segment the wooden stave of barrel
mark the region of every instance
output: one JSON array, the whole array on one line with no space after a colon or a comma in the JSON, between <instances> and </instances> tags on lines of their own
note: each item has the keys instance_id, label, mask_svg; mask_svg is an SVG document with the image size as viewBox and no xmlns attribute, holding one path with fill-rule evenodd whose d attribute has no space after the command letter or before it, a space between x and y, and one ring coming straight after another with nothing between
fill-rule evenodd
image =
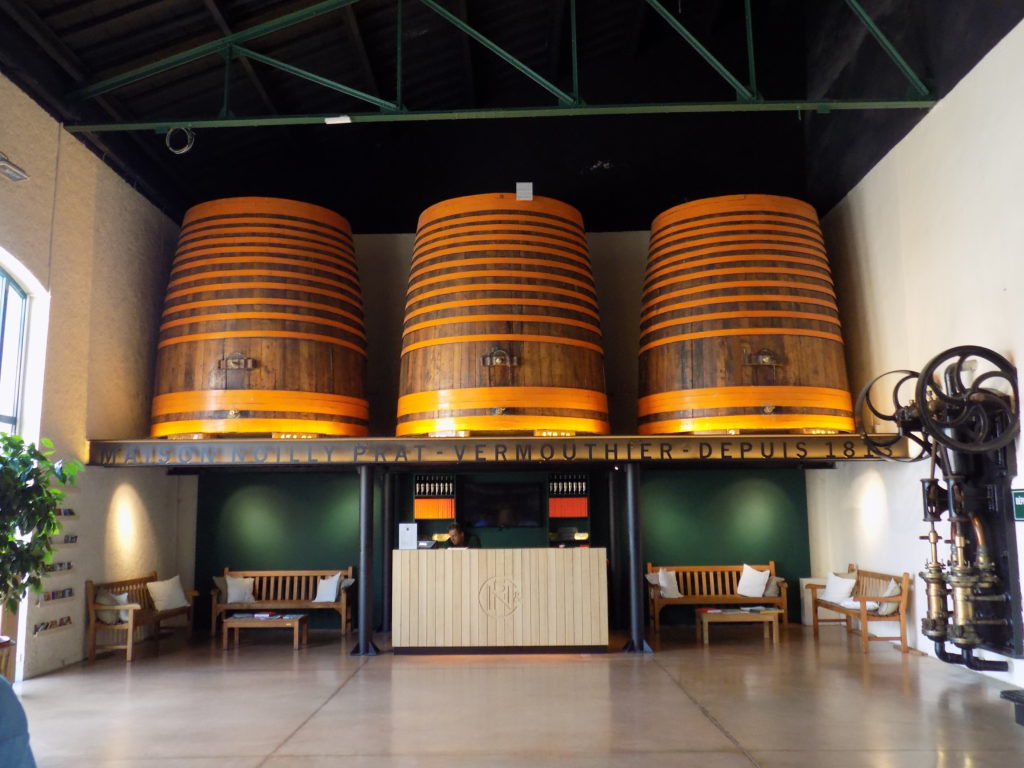
<instances>
[{"instance_id":1,"label":"wooden stave of barrel","mask_svg":"<svg viewBox=\"0 0 1024 768\"><path fill-rule=\"evenodd\" d=\"M653 223L641 315L638 433L643 434L777 432L814 433L850 432L855 430L834 287L817 216L812 206L795 199L771 195L736 195L695 201L664 211Z\"/></svg>"},{"instance_id":2,"label":"wooden stave of barrel","mask_svg":"<svg viewBox=\"0 0 1024 768\"><path fill-rule=\"evenodd\" d=\"M546 197L517 201L514 195L495 193L449 199L424 210L419 219L408 288L402 350L397 435L506 434L607 434L609 430L598 307L581 214L572 206Z\"/></svg>"},{"instance_id":3,"label":"wooden stave of barrel","mask_svg":"<svg viewBox=\"0 0 1024 768\"><path fill-rule=\"evenodd\" d=\"M280 198L238 197L211 201L194 206L185 215L172 269L160 327L151 428L152 437L186 437L199 435L362 436L368 435L368 404L365 398L366 348L361 291L349 224L341 215L320 206Z\"/></svg>"}]
</instances>

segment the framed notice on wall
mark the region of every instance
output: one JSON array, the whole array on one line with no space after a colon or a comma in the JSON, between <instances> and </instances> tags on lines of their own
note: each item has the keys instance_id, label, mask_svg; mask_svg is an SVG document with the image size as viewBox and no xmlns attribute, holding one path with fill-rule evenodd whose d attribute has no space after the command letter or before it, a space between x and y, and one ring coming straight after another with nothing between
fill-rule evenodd
<instances>
[{"instance_id":1,"label":"framed notice on wall","mask_svg":"<svg viewBox=\"0 0 1024 768\"><path fill-rule=\"evenodd\" d=\"M1015 521L1024 521L1024 490L1012 490L1014 517Z\"/></svg>"}]
</instances>

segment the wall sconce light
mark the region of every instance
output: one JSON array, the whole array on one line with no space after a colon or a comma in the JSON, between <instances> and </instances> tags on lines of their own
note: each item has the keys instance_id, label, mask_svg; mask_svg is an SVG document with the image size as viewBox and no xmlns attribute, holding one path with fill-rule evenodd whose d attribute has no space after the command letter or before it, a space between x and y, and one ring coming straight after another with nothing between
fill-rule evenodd
<instances>
[{"instance_id":1,"label":"wall sconce light","mask_svg":"<svg viewBox=\"0 0 1024 768\"><path fill-rule=\"evenodd\" d=\"M12 181L23 181L29 179L29 174L23 169L8 159L6 154L0 153L0 173Z\"/></svg>"}]
</instances>

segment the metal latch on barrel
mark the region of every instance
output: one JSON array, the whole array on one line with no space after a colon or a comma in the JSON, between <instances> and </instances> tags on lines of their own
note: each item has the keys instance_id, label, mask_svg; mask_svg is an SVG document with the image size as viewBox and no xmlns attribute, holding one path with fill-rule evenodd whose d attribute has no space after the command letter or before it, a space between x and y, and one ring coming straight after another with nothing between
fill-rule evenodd
<instances>
[{"instance_id":1,"label":"metal latch on barrel","mask_svg":"<svg viewBox=\"0 0 1024 768\"><path fill-rule=\"evenodd\" d=\"M753 368L753 385L774 385L778 384L777 372L784 364L780 358L772 349L764 348L751 355L749 347L742 346L743 366ZM774 412L776 406L766 406L762 410L766 415ZM763 379L760 372L765 371Z\"/></svg>"},{"instance_id":2,"label":"metal latch on barrel","mask_svg":"<svg viewBox=\"0 0 1024 768\"><path fill-rule=\"evenodd\" d=\"M494 367L501 366L514 367L519 365L518 357L499 347L495 346L490 352L482 356L481 364L485 367Z\"/></svg>"},{"instance_id":3,"label":"metal latch on barrel","mask_svg":"<svg viewBox=\"0 0 1024 768\"><path fill-rule=\"evenodd\" d=\"M246 357L240 353L235 353L224 358L218 361L218 368L222 370L250 370L256 368L256 361L254 358Z\"/></svg>"}]
</instances>

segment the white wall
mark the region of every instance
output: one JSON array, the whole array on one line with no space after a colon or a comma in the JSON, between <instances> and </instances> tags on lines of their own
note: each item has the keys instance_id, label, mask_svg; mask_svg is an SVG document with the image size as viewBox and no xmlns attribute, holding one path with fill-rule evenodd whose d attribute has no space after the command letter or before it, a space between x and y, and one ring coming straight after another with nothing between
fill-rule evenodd
<instances>
[{"instance_id":1,"label":"white wall","mask_svg":"<svg viewBox=\"0 0 1024 768\"><path fill-rule=\"evenodd\" d=\"M1024 305L1019 296L1024 280L1024 222L1021 180L1024 169L1024 102L1009 96L1024 67L1024 25L1005 38L823 221L840 297L853 393L877 374L900 368L920 370L937 354L956 345L973 344L992 348L1019 366L1024 358ZM916 577L928 556L926 544L916 538L927 530L921 521L920 479L929 473L927 464L844 465L835 471L807 473L812 559L815 576L855 561L869 570L910 572L915 576L915 645L928 652L933 644L916 630L926 610L922 584ZM1024 663L1011 661L1011 673L994 675L1024 686ZM1018 551L1024 554L1024 541L1018 524Z\"/></svg>"},{"instance_id":2,"label":"white wall","mask_svg":"<svg viewBox=\"0 0 1024 768\"><path fill-rule=\"evenodd\" d=\"M53 440L60 455L85 460L88 439L146 436L157 323L178 228L9 82L0 76L0 150L30 174L30 179L16 184L0 178L0 247L20 262L51 299L38 433ZM127 577L156 569L162 578L180 572L189 586L194 568L195 478L170 477L157 470L113 470L89 466L66 502L79 516L66 524L66 532L78 534L78 544L62 546L54 560L71 560L74 570L46 578L46 590L74 588L75 598L41 605L30 597L21 615L29 631L18 649L25 676L30 677L82 659L84 647L84 581ZM70 627L32 637L34 624L66 616L72 619Z\"/></svg>"}]
</instances>

